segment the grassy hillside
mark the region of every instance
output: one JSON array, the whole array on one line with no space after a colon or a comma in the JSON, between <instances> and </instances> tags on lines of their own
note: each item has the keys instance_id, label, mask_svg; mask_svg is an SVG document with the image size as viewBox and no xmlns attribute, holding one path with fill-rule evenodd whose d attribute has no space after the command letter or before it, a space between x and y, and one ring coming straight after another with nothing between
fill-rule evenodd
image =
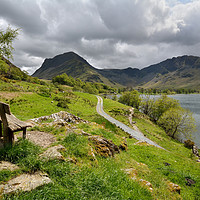
<instances>
[{"instance_id":1,"label":"grassy hillside","mask_svg":"<svg viewBox=\"0 0 200 200\"><path fill-rule=\"evenodd\" d=\"M138 113L133 120L135 121L138 128L148 137L166 149L164 150L143 143L137 144L135 139L129 137L126 133L97 114L96 109L97 98L93 95L85 93L73 92L70 87L63 87L61 91L53 85L45 85L33 84L21 81L9 82L0 81L0 101L9 103L13 114L21 120L26 120L54 113L63 110L72 113L92 123L87 123L71 124L71 128L48 125L49 121L45 121L31 129L47 132L55 136L58 140L52 145L61 144L67 149L61 154L66 158L71 157L77 161L74 163L55 160L49 161L40 161L39 154L45 150L27 141L19 141L11 148L4 150L0 150L0 159L10 161L20 166L19 170L13 172L6 170L0 171L0 182L4 183L8 180L22 173L32 173L39 170L47 173L54 182L28 192L21 192L8 195L1 195L2 199L91 199L145 199L180 199L195 200L199 198L200 194L200 165L196 161L190 150L186 148L180 143L167 136L164 131L150 121L145 115ZM91 147L95 150L95 146L88 138L88 136L81 134L83 131L92 135L99 135L114 142L118 146L123 143L125 136L128 148L127 151L121 151L113 157L104 158L95 151L95 158L91 156ZM117 102L108 99L104 99L104 108L106 112L128 125L128 107ZM180 194L170 191L169 182L177 183L181 188ZM67 108L57 107L59 99L63 98L67 101ZM145 180L151 183L152 191L145 185ZM189 186L186 179L192 179L195 183ZM115 109L120 109L119 113L114 112Z\"/></svg>"}]
</instances>

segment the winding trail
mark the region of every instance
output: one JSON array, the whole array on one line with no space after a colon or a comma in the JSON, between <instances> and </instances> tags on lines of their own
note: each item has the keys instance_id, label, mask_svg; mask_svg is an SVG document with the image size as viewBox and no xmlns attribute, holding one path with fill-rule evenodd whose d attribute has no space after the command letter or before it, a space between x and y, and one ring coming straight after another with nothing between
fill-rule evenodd
<instances>
[{"instance_id":1,"label":"winding trail","mask_svg":"<svg viewBox=\"0 0 200 200\"><path fill-rule=\"evenodd\" d=\"M151 140L146 137L140 132L136 131L119 121L111 117L111 116L104 112L103 107L103 100L100 96L96 96L98 100L98 102L96 108L97 112L106 119L117 126L118 127L122 128L121 129L129 134L136 139L140 141L144 141L151 145L155 146L159 148L164 149L164 148L160 146Z\"/></svg>"}]
</instances>

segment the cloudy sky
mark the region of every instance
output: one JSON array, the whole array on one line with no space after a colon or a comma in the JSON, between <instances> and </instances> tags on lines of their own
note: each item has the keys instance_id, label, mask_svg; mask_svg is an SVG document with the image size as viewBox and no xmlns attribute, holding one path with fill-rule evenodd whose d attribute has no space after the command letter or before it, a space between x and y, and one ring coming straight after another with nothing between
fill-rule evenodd
<instances>
[{"instance_id":1,"label":"cloudy sky","mask_svg":"<svg viewBox=\"0 0 200 200\"><path fill-rule=\"evenodd\" d=\"M19 38L14 42L14 64L27 71L31 74L40 67L45 58L51 58L59 54L70 51L74 51L83 57L92 65L97 68L123 68L130 67L142 68L175 56L188 55L193 55L200 56L200 0L0 0L0 29L5 30L8 25L14 28L21 28Z\"/></svg>"}]
</instances>

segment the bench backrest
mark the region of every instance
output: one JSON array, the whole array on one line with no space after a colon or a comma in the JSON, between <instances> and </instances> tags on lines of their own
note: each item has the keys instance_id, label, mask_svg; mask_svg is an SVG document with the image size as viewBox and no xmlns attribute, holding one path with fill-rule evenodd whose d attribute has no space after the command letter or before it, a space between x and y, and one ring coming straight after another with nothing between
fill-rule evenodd
<instances>
[{"instance_id":1,"label":"bench backrest","mask_svg":"<svg viewBox=\"0 0 200 200\"><path fill-rule=\"evenodd\" d=\"M11 115L10 106L8 104L1 102L0 103L0 116L3 111L5 113Z\"/></svg>"},{"instance_id":2,"label":"bench backrest","mask_svg":"<svg viewBox=\"0 0 200 200\"><path fill-rule=\"evenodd\" d=\"M6 115L6 114L11 115L11 113L9 105L5 103L1 102L0 103L0 112L1 120L3 123L4 124L7 126L8 126L8 121Z\"/></svg>"}]
</instances>

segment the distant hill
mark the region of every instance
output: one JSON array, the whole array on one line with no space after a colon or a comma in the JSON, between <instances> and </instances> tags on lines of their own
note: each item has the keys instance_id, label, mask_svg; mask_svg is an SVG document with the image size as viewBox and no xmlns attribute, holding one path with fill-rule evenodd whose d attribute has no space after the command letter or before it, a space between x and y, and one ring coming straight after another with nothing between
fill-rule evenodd
<instances>
[{"instance_id":1,"label":"distant hill","mask_svg":"<svg viewBox=\"0 0 200 200\"><path fill-rule=\"evenodd\" d=\"M79 78L85 81L96 82L102 82L108 85L139 87L150 88L191 88L200 89L200 57L192 56L185 56L175 57L153 65L144 68L140 70L136 68L114 69L97 69L92 66L84 59L78 55L73 52L68 52L54 57L50 59L46 59L42 65L32 76L44 79L51 79L55 76L64 73L71 76L75 78Z\"/></svg>"},{"instance_id":2,"label":"distant hill","mask_svg":"<svg viewBox=\"0 0 200 200\"><path fill-rule=\"evenodd\" d=\"M0 78L7 78L17 80L27 80L27 78L32 78L22 71L21 70L21 69L15 66L15 65L5 58L0 56Z\"/></svg>"},{"instance_id":3,"label":"distant hill","mask_svg":"<svg viewBox=\"0 0 200 200\"><path fill-rule=\"evenodd\" d=\"M43 79L51 79L56 76L65 73L70 76L74 78L79 78L84 81L95 82L100 82L113 86L117 84L115 83L114 83L99 73L97 69L96 69L88 63L85 59L81 57L77 54L73 52L69 52L59 55L58 55L53 58L45 59L41 67L37 70L36 69L35 73L31 76L36 77Z\"/></svg>"}]
</instances>

